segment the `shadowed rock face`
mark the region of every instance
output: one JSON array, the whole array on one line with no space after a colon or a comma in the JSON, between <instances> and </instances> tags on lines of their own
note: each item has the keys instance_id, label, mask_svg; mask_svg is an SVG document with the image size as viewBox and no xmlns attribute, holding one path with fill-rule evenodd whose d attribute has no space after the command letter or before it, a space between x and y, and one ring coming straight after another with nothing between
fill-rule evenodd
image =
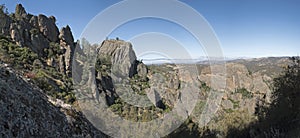
<instances>
[{"instance_id":1,"label":"shadowed rock face","mask_svg":"<svg viewBox=\"0 0 300 138\"><path fill-rule=\"evenodd\" d=\"M45 15L40 14L38 17L38 23L40 31L41 32L42 32L45 37L46 35L46 38L53 42L57 42L59 33L57 26L55 24L55 19L46 17Z\"/></svg>"},{"instance_id":2,"label":"shadowed rock face","mask_svg":"<svg viewBox=\"0 0 300 138\"><path fill-rule=\"evenodd\" d=\"M74 40L71 30L71 28L67 25L68 26L64 27L60 30L59 39L64 42L66 42L67 45L72 45L74 44Z\"/></svg>"},{"instance_id":3,"label":"shadowed rock face","mask_svg":"<svg viewBox=\"0 0 300 138\"><path fill-rule=\"evenodd\" d=\"M74 39L70 28L67 24L67 26L62 28L60 31L59 40L60 38L60 43L61 47L65 52L64 54L60 55L60 69L62 73L69 75L67 76L71 76L71 69L72 71L71 64L74 53L75 47Z\"/></svg>"},{"instance_id":4,"label":"shadowed rock face","mask_svg":"<svg viewBox=\"0 0 300 138\"><path fill-rule=\"evenodd\" d=\"M45 37L40 34L32 34L30 38L31 40L31 44L33 44L28 46L33 50L31 51L33 51L37 53L39 53L40 57L42 55L44 55L44 50L45 48L49 48L49 42Z\"/></svg>"},{"instance_id":5,"label":"shadowed rock face","mask_svg":"<svg viewBox=\"0 0 300 138\"><path fill-rule=\"evenodd\" d=\"M10 25L12 21L11 18L8 18L10 17L5 14L1 12L3 11L0 11L0 33L4 35L5 36L9 35L9 31Z\"/></svg>"}]
</instances>

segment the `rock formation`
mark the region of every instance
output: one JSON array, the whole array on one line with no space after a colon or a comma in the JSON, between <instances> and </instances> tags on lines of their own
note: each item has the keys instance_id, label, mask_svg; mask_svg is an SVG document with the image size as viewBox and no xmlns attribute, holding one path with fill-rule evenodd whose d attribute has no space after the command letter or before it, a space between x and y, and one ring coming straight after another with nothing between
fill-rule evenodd
<instances>
[{"instance_id":1,"label":"rock formation","mask_svg":"<svg viewBox=\"0 0 300 138\"><path fill-rule=\"evenodd\" d=\"M71 70L72 70L71 66L75 48L75 46L74 39L70 28L67 24L67 26L62 28L60 31L60 33L59 37L61 48L66 52L62 55L60 55L60 68L61 72L62 72L70 76L71 74Z\"/></svg>"},{"instance_id":2,"label":"rock formation","mask_svg":"<svg viewBox=\"0 0 300 138\"><path fill-rule=\"evenodd\" d=\"M10 33L9 34L10 25L12 22L11 18L2 11L0 9L0 33L5 36L9 35Z\"/></svg>"},{"instance_id":3,"label":"rock formation","mask_svg":"<svg viewBox=\"0 0 300 138\"><path fill-rule=\"evenodd\" d=\"M13 17L7 16L2 10L0 14L1 21L0 25L1 35L5 36L9 36L16 44L22 47L28 47L40 56L45 57L50 54L46 53L47 49L53 49L53 47L50 48L50 44L59 44L62 52L54 54L59 54L58 58L54 57L49 57L48 61L49 65L51 65L58 69L64 74L71 76L71 65L74 52L76 44L73 37L71 30L69 26L63 27L59 33L56 23L55 25L56 20L54 16L46 16L41 14L37 16L32 15L26 12L25 8L19 3L16 7L15 12ZM15 18L16 20L12 19ZM57 52L57 51L51 50Z\"/></svg>"},{"instance_id":4,"label":"rock formation","mask_svg":"<svg viewBox=\"0 0 300 138\"><path fill-rule=\"evenodd\" d=\"M57 26L55 24L55 18L53 16L49 17L49 18L44 15L40 14L39 16L38 14L38 22L40 33L41 31L43 35L47 37L46 38L52 42L57 42L59 33Z\"/></svg>"},{"instance_id":5,"label":"rock formation","mask_svg":"<svg viewBox=\"0 0 300 138\"><path fill-rule=\"evenodd\" d=\"M17 4L16 8L15 9L15 17L19 20L23 19L21 18L26 18L27 14L24 7L20 4Z\"/></svg>"},{"instance_id":6,"label":"rock formation","mask_svg":"<svg viewBox=\"0 0 300 138\"><path fill-rule=\"evenodd\" d=\"M98 51L98 54L100 57L109 58L110 61L111 59L111 64L114 65L112 69L118 71L120 75L121 74L125 75L129 77L133 76L136 72L136 56L134 52L131 44L127 42L123 41L113 40L106 40L108 41L104 41L97 51Z\"/></svg>"}]
</instances>

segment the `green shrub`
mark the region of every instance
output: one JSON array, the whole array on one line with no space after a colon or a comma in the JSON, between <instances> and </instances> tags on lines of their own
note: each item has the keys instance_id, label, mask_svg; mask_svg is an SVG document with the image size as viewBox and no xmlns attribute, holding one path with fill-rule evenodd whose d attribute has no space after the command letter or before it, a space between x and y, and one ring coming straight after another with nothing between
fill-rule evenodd
<instances>
[{"instance_id":1,"label":"green shrub","mask_svg":"<svg viewBox=\"0 0 300 138\"><path fill-rule=\"evenodd\" d=\"M55 57L64 53L62 49L61 49L59 44L54 42L50 42L49 44L49 48L45 49L44 50L44 51L47 55L49 59L50 58Z\"/></svg>"},{"instance_id":2,"label":"green shrub","mask_svg":"<svg viewBox=\"0 0 300 138\"><path fill-rule=\"evenodd\" d=\"M234 100L229 98L228 100L230 100L233 104L233 108L235 109L241 107L239 105L239 101L234 101Z\"/></svg>"},{"instance_id":3,"label":"green shrub","mask_svg":"<svg viewBox=\"0 0 300 138\"><path fill-rule=\"evenodd\" d=\"M101 76L108 76L111 70L112 65L111 61L111 57L109 56L100 56L99 58L98 56L95 64L95 70L100 73L103 75Z\"/></svg>"},{"instance_id":4,"label":"green shrub","mask_svg":"<svg viewBox=\"0 0 300 138\"><path fill-rule=\"evenodd\" d=\"M0 39L0 51L3 56L2 58L5 58L1 60L7 61L15 66L28 66L32 65L33 61L36 59L38 59L38 55L31 50L27 47L22 47L18 46L12 42L8 39L7 38L4 38ZM7 58L8 57L10 58Z\"/></svg>"},{"instance_id":5,"label":"green shrub","mask_svg":"<svg viewBox=\"0 0 300 138\"><path fill-rule=\"evenodd\" d=\"M211 89L205 82L201 82L201 88L205 90L203 91L207 91L206 92L211 90Z\"/></svg>"},{"instance_id":6,"label":"green shrub","mask_svg":"<svg viewBox=\"0 0 300 138\"><path fill-rule=\"evenodd\" d=\"M253 94L246 89L244 88L239 88L234 91L237 93L241 93L244 99L245 98L252 98L253 96Z\"/></svg>"}]
</instances>

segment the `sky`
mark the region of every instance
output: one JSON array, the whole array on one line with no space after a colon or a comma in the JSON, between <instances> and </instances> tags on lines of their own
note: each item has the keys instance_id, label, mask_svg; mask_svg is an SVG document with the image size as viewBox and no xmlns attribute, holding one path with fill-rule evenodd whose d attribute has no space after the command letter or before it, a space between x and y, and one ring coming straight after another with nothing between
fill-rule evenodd
<instances>
[{"instance_id":1,"label":"sky","mask_svg":"<svg viewBox=\"0 0 300 138\"><path fill-rule=\"evenodd\" d=\"M225 57L256 57L279 56L297 56L300 52L300 0L228 0L224 1L216 0L182 0L180 1L197 11L209 23L211 28L215 33L220 43L222 52ZM111 38L119 37L121 39L132 42L134 48L137 52L138 57L148 54L144 49L151 47L157 47L151 50L156 51L159 49L166 49L156 53L166 56L156 56L163 57L182 58L188 58L182 53L189 53L188 55L193 58L197 58L208 55L202 44L198 42L190 32L178 24L167 20L154 18L143 18L124 23L116 28L107 36ZM5 4L9 12L14 12L16 4L21 3L25 8L27 12L35 15L40 14L44 14L48 16L53 15L57 18L57 26L62 27L68 25L71 27L75 39L79 39L87 26L94 20L97 15L114 4L121 2L118 0L91 0L87 1L79 0L48 0L50 1L42 0L37 1L21 0L0 0L0 4ZM186 11L176 11L172 14L178 14L183 13ZM183 49L179 49L180 45Z\"/></svg>"}]
</instances>

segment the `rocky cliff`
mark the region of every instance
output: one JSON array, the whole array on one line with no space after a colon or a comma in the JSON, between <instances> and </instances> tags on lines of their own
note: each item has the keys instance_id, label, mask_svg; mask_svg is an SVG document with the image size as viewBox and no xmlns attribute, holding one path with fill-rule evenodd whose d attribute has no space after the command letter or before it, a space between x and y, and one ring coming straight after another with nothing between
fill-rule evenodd
<instances>
[{"instance_id":1,"label":"rocky cliff","mask_svg":"<svg viewBox=\"0 0 300 138\"><path fill-rule=\"evenodd\" d=\"M54 16L46 16L41 14L37 16L27 13L24 7L20 4L18 4L15 9L15 13L8 15L1 11L0 16L1 20L0 27L1 33L1 37L7 37L13 41L17 45L21 47L27 47L41 57L45 57L48 61L47 64L56 68L59 68L63 74L71 75L71 59L76 45L73 38L71 30L69 26L64 27L59 31L56 25L56 20ZM54 57L57 53L58 57Z\"/></svg>"}]
</instances>

